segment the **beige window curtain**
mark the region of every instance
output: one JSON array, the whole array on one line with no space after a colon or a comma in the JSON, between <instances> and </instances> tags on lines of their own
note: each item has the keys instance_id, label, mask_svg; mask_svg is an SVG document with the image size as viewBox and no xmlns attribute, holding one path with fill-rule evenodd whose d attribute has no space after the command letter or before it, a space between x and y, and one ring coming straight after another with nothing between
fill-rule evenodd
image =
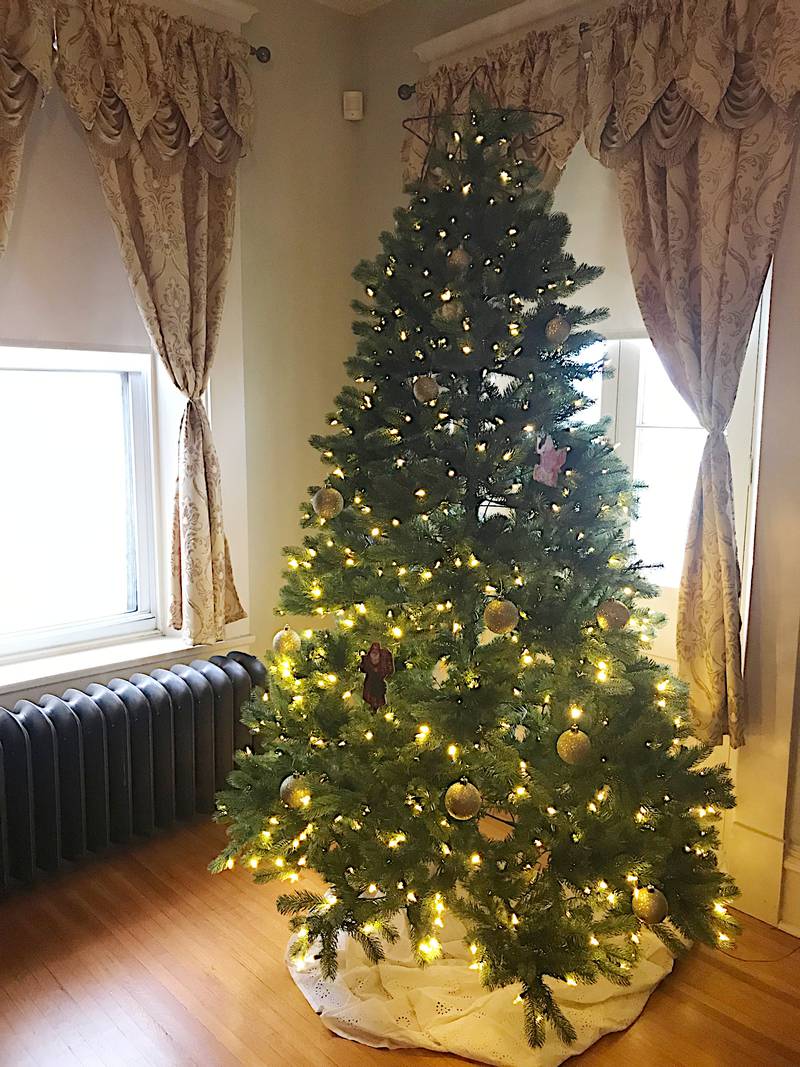
<instances>
[{"instance_id":1,"label":"beige window curtain","mask_svg":"<svg viewBox=\"0 0 800 1067\"><path fill-rule=\"evenodd\" d=\"M213 362L223 307L235 216L237 162L247 145L254 101L246 65L248 49L243 41L139 5L96 0L92 3L60 5L56 17L59 86L82 122L133 291L152 342L172 380L187 400L180 430L171 563L171 623L198 645L223 638L225 624L245 617L234 583L223 520L219 464L203 399Z\"/></svg>"},{"instance_id":2,"label":"beige window curtain","mask_svg":"<svg viewBox=\"0 0 800 1067\"><path fill-rule=\"evenodd\" d=\"M795 136L789 108L800 85L800 6L739 4L704 2L656 4L613 10L593 28L593 50L589 73L586 134L590 149L616 170L628 255L638 300L649 334L673 383L708 433L691 515L679 596L677 647L680 674L689 682L696 734L714 745L727 733L734 748L745 741L745 716L740 643L740 580L735 537L730 458L724 432L731 415L750 332L783 214Z\"/></svg>"},{"instance_id":3,"label":"beige window curtain","mask_svg":"<svg viewBox=\"0 0 800 1067\"><path fill-rule=\"evenodd\" d=\"M688 681L696 734L712 744L728 734L734 747L744 743L745 722L740 639L740 587L733 516L730 462L724 431L731 414L749 334L782 217L794 142L792 112L800 86L800 1L791 0L636 0L595 15L588 35L577 18L547 31L537 31L471 62L436 71L417 87L421 114L431 116L461 100L468 77L505 106L530 106L563 114L563 125L530 145L529 154L552 185L582 131L589 151L616 172L627 248L638 301L649 333L672 381L708 432L688 533L677 620L679 673ZM433 118L409 135L404 150L408 176L420 173Z\"/></svg>"},{"instance_id":4,"label":"beige window curtain","mask_svg":"<svg viewBox=\"0 0 800 1067\"><path fill-rule=\"evenodd\" d=\"M0 256L4 253L8 239L21 169L25 133L29 119L37 102L50 85L53 52L52 47L53 9L48 0L0 0Z\"/></svg>"}]
</instances>

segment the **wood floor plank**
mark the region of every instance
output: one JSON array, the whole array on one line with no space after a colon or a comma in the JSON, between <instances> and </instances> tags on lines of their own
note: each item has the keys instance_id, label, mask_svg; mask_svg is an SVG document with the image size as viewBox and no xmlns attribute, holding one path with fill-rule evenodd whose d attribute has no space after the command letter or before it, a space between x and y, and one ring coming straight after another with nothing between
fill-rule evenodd
<instances>
[{"instance_id":1,"label":"wood floor plank","mask_svg":"<svg viewBox=\"0 0 800 1067\"><path fill-rule=\"evenodd\" d=\"M467 1061L422 1050L392 1052L367 1048L335 1037L316 1018L287 973L283 959L288 930L273 906L282 886L257 886L240 870L213 877L204 869L225 839L220 826L202 820L94 860L0 901L0 1067L369 1067L466 1067ZM800 957L795 938L746 918L742 936L731 954L696 948L654 993L639 1021L625 1033L608 1036L572 1062L581 1067L788 1067L800 1064Z\"/></svg>"}]
</instances>

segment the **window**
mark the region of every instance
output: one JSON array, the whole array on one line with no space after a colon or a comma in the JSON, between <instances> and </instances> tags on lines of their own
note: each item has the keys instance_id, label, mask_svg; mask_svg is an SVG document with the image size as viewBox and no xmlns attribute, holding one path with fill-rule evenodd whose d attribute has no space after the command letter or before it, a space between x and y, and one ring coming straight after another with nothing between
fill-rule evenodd
<instances>
[{"instance_id":1,"label":"window","mask_svg":"<svg viewBox=\"0 0 800 1067\"><path fill-rule=\"evenodd\" d=\"M3 514L0 524L0 656L17 658L38 650L117 637L155 629L153 481L151 467L150 356L136 354L0 347L0 455L2 459Z\"/></svg>"},{"instance_id":2,"label":"window","mask_svg":"<svg viewBox=\"0 0 800 1067\"><path fill-rule=\"evenodd\" d=\"M589 365L603 359L610 373L605 376L597 374L580 385L588 401L576 418L589 424L607 416L610 420L608 435L617 445L619 454L629 468L635 481L645 484L639 495L639 515L631 524L631 534L650 580L661 592L651 606L668 618L652 649L659 658L674 660L675 628L678 595L687 530L706 434L671 382L650 340L603 341L586 349L580 357ZM750 528L749 500L752 479L759 373L766 341L767 303L765 299L757 315L727 436L731 457L740 565L747 557Z\"/></svg>"}]
</instances>

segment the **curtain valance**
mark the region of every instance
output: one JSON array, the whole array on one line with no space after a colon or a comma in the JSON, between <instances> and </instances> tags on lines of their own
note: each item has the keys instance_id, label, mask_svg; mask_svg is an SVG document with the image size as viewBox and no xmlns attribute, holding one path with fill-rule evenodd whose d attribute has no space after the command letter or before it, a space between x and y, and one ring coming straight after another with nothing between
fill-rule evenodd
<instances>
[{"instance_id":1,"label":"curtain valance","mask_svg":"<svg viewBox=\"0 0 800 1067\"><path fill-rule=\"evenodd\" d=\"M248 45L229 33L220 33L149 7L112 0L88 0L79 4L62 3L56 10L58 53L57 80L65 96L86 129L94 150L112 160L126 156L135 140L154 172L163 176L183 170L190 152L200 166L217 177L232 173L248 147L254 107L251 84L247 69Z\"/></svg>"},{"instance_id":2,"label":"curtain valance","mask_svg":"<svg viewBox=\"0 0 800 1067\"><path fill-rule=\"evenodd\" d=\"M425 120L406 138L403 157L409 179L420 174L436 113L465 105L467 82L504 107L526 106L562 115L563 123L530 144L529 154L551 184L582 134L590 152L609 166L618 166L631 155L633 142L641 138L652 161L665 167L683 158L695 142L702 121L740 130L757 122L772 105L788 112L800 90L800 10L793 0L639 0L602 11L583 34L579 17L547 30L538 30L471 60L439 68L417 84L416 99Z\"/></svg>"}]
</instances>

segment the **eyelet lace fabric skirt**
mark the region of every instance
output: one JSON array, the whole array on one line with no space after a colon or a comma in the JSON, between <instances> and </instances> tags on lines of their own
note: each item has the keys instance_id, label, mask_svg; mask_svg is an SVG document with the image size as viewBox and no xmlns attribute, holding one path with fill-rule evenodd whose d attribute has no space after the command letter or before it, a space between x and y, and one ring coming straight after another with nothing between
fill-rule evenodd
<instances>
[{"instance_id":1,"label":"eyelet lace fabric skirt","mask_svg":"<svg viewBox=\"0 0 800 1067\"><path fill-rule=\"evenodd\" d=\"M550 1029L542 1048L529 1048L524 1033L522 1005L513 1003L521 987L511 986L489 992L482 986L478 972L468 967L472 960L457 921L450 919L439 939L442 944L442 956L422 969L416 965L406 929L395 946L385 946L387 958L377 965L370 964L359 946L345 935L340 939L338 975L333 982L323 979L312 949L300 964L286 957L291 976L323 1023L337 1035L375 1048L422 1048L452 1054L499 1067L554 1067L586 1049L606 1033L626 1029L641 1013L651 992L672 969L673 958L659 940L649 932L642 932L641 958L628 987L618 987L604 978L592 985L571 986L557 980L548 980L556 1000L577 1031L575 1044L565 1046Z\"/></svg>"}]
</instances>

